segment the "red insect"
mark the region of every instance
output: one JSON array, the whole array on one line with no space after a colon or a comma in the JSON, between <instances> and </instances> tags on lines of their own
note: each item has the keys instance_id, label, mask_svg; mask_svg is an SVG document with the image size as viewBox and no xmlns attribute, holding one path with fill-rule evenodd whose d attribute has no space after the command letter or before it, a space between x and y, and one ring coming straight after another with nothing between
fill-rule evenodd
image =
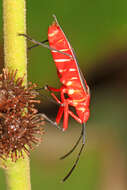
<instances>
[{"instance_id":1,"label":"red insect","mask_svg":"<svg viewBox=\"0 0 127 190\"><path fill-rule=\"evenodd\" d=\"M58 89L48 86L44 88L52 92L51 93L51 94L58 104L60 105L58 113L56 118L56 122L51 121L48 117L44 115L45 118L53 124L58 126L60 121L63 115L63 131L65 131L68 127L68 120L69 116L73 117L75 120L82 124L82 131L80 136L74 147L64 156L60 158L63 159L69 155L71 153L72 153L79 143L82 137L83 140L81 148L76 160L72 168L63 180L64 181L68 178L76 166L85 143L85 125L89 117L89 111L90 93L89 88L86 82L80 69L73 49L72 48L65 35L58 23L55 16L54 15L55 20L48 30L48 38L49 46L45 45L44 42L36 42L35 40L31 40L31 38L25 35L28 39L35 43L39 45L41 45L50 49L57 69L57 73L61 83L62 83L62 86ZM69 108L69 106L73 106L75 108L77 115L72 112ZM55 92L60 92L60 100L58 99L54 93ZM38 45L35 45L31 47L34 47Z\"/></svg>"}]
</instances>

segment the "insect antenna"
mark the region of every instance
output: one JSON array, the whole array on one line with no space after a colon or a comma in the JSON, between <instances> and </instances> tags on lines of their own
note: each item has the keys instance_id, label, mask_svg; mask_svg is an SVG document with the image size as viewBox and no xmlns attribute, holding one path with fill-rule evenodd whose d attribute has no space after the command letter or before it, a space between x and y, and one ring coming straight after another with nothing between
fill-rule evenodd
<instances>
[{"instance_id":1,"label":"insect antenna","mask_svg":"<svg viewBox=\"0 0 127 190\"><path fill-rule=\"evenodd\" d=\"M83 128L82 126L82 130L80 135L77 141L71 150L63 156L59 158L61 159L60 160L64 159L68 156L75 150L79 143L83 135Z\"/></svg>"},{"instance_id":2,"label":"insect antenna","mask_svg":"<svg viewBox=\"0 0 127 190\"><path fill-rule=\"evenodd\" d=\"M34 44L36 45L33 45L27 48L27 50L31 50L31 49L39 46L39 44ZM48 39L45 40L40 42L40 43L44 43L48 42Z\"/></svg>"},{"instance_id":3,"label":"insect antenna","mask_svg":"<svg viewBox=\"0 0 127 190\"><path fill-rule=\"evenodd\" d=\"M85 144L85 124L84 122L82 126L83 130L83 136L82 134L83 139L81 148L77 156L77 158L73 166L66 176L62 179L62 182L65 182L74 170L77 165L78 162L83 149Z\"/></svg>"},{"instance_id":4,"label":"insect antenna","mask_svg":"<svg viewBox=\"0 0 127 190\"><path fill-rule=\"evenodd\" d=\"M40 45L46 48L51 50L52 52L52 50L60 53L67 56L71 57L73 59L72 55L65 53L59 50L55 50L57 49L51 47L48 45L37 41L33 39L29 36L26 34L21 34L20 32L19 36L23 36L27 38L28 40L37 45Z\"/></svg>"}]
</instances>

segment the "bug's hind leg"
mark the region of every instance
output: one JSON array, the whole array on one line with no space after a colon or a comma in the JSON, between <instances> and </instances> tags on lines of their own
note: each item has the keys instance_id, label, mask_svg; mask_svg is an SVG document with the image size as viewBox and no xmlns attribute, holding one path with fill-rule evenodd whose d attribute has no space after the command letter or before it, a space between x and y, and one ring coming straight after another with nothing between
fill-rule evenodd
<instances>
[{"instance_id":1,"label":"bug's hind leg","mask_svg":"<svg viewBox=\"0 0 127 190\"><path fill-rule=\"evenodd\" d=\"M81 154L84 148L85 144L85 123L82 124L83 129L83 133L82 137L83 137L82 145L79 152L77 156L77 159L75 161L73 166L68 173L62 180L62 182L65 182L72 173L77 165L78 162Z\"/></svg>"},{"instance_id":2,"label":"bug's hind leg","mask_svg":"<svg viewBox=\"0 0 127 190\"><path fill-rule=\"evenodd\" d=\"M68 156L75 150L79 143L83 135L83 127L80 135L77 141L71 150L63 156L59 158L61 159L59 160L61 160L67 157Z\"/></svg>"}]
</instances>

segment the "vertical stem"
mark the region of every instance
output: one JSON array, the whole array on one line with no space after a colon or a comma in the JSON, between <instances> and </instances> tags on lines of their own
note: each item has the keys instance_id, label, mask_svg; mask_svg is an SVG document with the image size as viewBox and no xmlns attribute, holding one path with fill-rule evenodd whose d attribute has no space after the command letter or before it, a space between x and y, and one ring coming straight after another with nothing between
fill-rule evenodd
<instances>
[{"instance_id":1,"label":"vertical stem","mask_svg":"<svg viewBox=\"0 0 127 190\"><path fill-rule=\"evenodd\" d=\"M27 85L27 64L26 47L26 43L25 38L18 35L20 33L26 33L26 23L25 19L26 17L25 0L3 0L3 13L4 33L4 47L5 63L5 67L9 69L10 70L18 70L17 77L21 77L25 75L24 80L24 84ZM13 163L9 158L5 163L6 167L7 165L6 171L8 190L31 190L30 177L29 158L25 155L24 159L20 158L16 163Z\"/></svg>"},{"instance_id":2,"label":"vertical stem","mask_svg":"<svg viewBox=\"0 0 127 190\"><path fill-rule=\"evenodd\" d=\"M8 189L9 190L29 190L31 189L30 178L30 171L29 162L29 158L27 156L23 159L21 158L16 161L16 163L12 162L11 159L8 159L5 163L7 167L5 170L6 178Z\"/></svg>"},{"instance_id":3,"label":"vertical stem","mask_svg":"<svg viewBox=\"0 0 127 190\"><path fill-rule=\"evenodd\" d=\"M5 67L12 70L18 69L18 76L16 77L22 77L25 73L25 80L24 82L26 86L27 80L27 65L26 46L26 42L25 38L18 35L20 33L26 33L26 17L25 0L3 0L3 13L4 33L4 45L5 63Z\"/></svg>"}]
</instances>

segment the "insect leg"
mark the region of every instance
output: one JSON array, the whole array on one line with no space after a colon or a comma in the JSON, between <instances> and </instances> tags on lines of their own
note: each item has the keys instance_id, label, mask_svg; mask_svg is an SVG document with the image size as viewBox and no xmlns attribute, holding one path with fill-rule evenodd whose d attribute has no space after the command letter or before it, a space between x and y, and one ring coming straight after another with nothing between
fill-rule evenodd
<instances>
[{"instance_id":1,"label":"insect leg","mask_svg":"<svg viewBox=\"0 0 127 190\"><path fill-rule=\"evenodd\" d=\"M56 92L60 92L60 89L58 89L51 87L47 85L44 86L35 90L39 91L42 90L46 90Z\"/></svg>"},{"instance_id":2,"label":"insect leg","mask_svg":"<svg viewBox=\"0 0 127 190\"><path fill-rule=\"evenodd\" d=\"M36 89L37 91L42 90L49 90L51 92L51 91L58 92L61 90L59 89L55 89L57 88L50 87L47 85L45 85L45 86L39 89ZM61 104L61 102L56 96L54 93L51 93L51 95L56 101L58 104Z\"/></svg>"},{"instance_id":3,"label":"insect leg","mask_svg":"<svg viewBox=\"0 0 127 190\"><path fill-rule=\"evenodd\" d=\"M64 103L64 114L63 127L63 131L65 131L67 129L68 125L68 119L69 115L68 110L68 102L66 100Z\"/></svg>"},{"instance_id":4,"label":"insect leg","mask_svg":"<svg viewBox=\"0 0 127 190\"><path fill-rule=\"evenodd\" d=\"M77 122L82 123L81 119L77 116L71 111L70 110L68 111L69 113Z\"/></svg>"},{"instance_id":5,"label":"insect leg","mask_svg":"<svg viewBox=\"0 0 127 190\"><path fill-rule=\"evenodd\" d=\"M45 84L44 89L47 90L55 92L60 92L60 89L58 89L51 87L47 85L46 86Z\"/></svg>"},{"instance_id":6,"label":"insect leg","mask_svg":"<svg viewBox=\"0 0 127 190\"><path fill-rule=\"evenodd\" d=\"M37 115L41 117L50 123L57 128L61 130L61 129L57 124L57 123L53 121L48 117L44 114L39 114Z\"/></svg>"},{"instance_id":7,"label":"insect leg","mask_svg":"<svg viewBox=\"0 0 127 190\"><path fill-rule=\"evenodd\" d=\"M55 99L58 104L61 104L61 102L56 96L54 93L51 93L51 96Z\"/></svg>"},{"instance_id":8,"label":"insect leg","mask_svg":"<svg viewBox=\"0 0 127 190\"><path fill-rule=\"evenodd\" d=\"M51 92L52 91L59 92L61 90L53 88L48 86L49 85L44 85L46 86L36 89L36 91L45 90L47 90ZM46 98L48 99L52 102L58 105L60 104L60 102L57 97L55 95L51 95L53 96L53 99L52 99L48 97ZM44 95L45 94L41 95L44 96ZM51 90L52 89L54 90ZM54 99L55 99L55 100L54 101ZM57 98L57 101L56 100ZM58 102L59 101L59 104Z\"/></svg>"},{"instance_id":9,"label":"insect leg","mask_svg":"<svg viewBox=\"0 0 127 190\"><path fill-rule=\"evenodd\" d=\"M47 84L44 88L43 86L43 89L51 91L58 92L61 90L59 89L55 89L57 88L49 87ZM51 96L55 99L58 104L61 104L61 102L56 96L54 93L51 93Z\"/></svg>"},{"instance_id":10,"label":"insect leg","mask_svg":"<svg viewBox=\"0 0 127 190\"><path fill-rule=\"evenodd\" d=\"M78 145L83 135L83 127L80 135L77 141L71 150L63 156L59 158L61 159L59 160L61 160L65 158L71 154L75 149Z\"/></svg>"},{"instance_id":11,"label":"insect leg","mask_svg":"<svg viewBox=\"0 0 127 190\"><path fill-rule=\"evenodd\" d=\"M81 148L77 156L77 158L73 166L66 176L62 179L62 182L66 181L71 174L75 168L78 162L83 149L85 144L85 123L82 124L83 130L83 140Z\"/></svg>"},{"instance_id":12,"label":"insect leg","mask_svg":"<svg viewBox=\"0 0 127 190\"><path fill-rule=\"evenodd\" d=\"M56 119L56 123L59 124L60 121L63 114L64 109L63 106L60 106Z\"/></svg>"}]
</instances>

